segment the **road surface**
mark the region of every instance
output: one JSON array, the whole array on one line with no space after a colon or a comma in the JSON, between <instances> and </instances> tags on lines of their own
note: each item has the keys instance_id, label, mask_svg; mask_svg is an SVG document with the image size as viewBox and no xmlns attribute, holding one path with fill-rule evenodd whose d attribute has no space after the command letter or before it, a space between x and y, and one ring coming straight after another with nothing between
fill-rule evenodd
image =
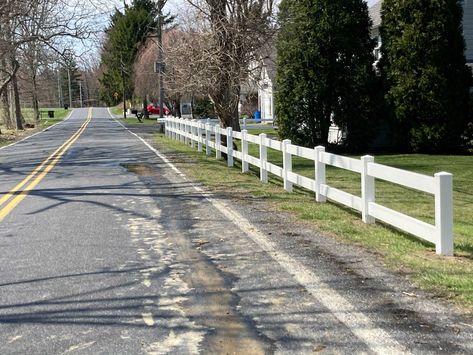
<instances>
[{"instance_id":1,"label":"road surface","mask_svg":"<svg viewBox=\"0 0 473 355\"><path fill-rule=\"evenodd\" d=\"M423 296L415 296L409 286L352 250L290 223L279 216L265 213L210 195L192 183L159 152L113 119L106 109L75 109L69 119L31 138L0 150L0 354L230 354L370 353L387 354L418 353L471 353L473 349L473 327L464 318L446 313L449 309Z\"/></svg>"}]
</instances>

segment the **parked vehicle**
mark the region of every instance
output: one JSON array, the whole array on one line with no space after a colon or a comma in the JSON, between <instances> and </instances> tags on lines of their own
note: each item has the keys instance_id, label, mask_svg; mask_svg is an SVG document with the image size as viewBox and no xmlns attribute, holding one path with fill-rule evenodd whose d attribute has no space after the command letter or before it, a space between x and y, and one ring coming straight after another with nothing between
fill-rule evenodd
<instances>
[{"instance_id":1,"label":"parked vehicle","mask_svg":"<svg viewBox=\"0 0 473 355\"><path fill-rule=\"evenodd\" d=\"M150 114L154 114L159 115L160 113L160 109L159 105L156 105L150 104L147 106L147 110ZM168 115L170 114L170 110L165 106L163 106L164 115Z\"/></svg>"}]
</instances>

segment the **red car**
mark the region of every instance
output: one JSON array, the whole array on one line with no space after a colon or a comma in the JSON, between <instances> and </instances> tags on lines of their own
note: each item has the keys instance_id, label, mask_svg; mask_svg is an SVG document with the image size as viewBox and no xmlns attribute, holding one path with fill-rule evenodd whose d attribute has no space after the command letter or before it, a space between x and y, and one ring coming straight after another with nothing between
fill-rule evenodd
<instances>
[{"instance_id":1,"label":"red car","mask_svg":"<svg viewBox=\"0 0 473 355\"><path fill-rule=\"evenodd\" d=\"M160 109L159 105L156 106L152 104L150 104L147 106L147 110L150 114L154 114L159 115L160 113ZM168 115L170 114L170 110L165 106L163 107L164 115Z\"/></svg>"}]
</instances>

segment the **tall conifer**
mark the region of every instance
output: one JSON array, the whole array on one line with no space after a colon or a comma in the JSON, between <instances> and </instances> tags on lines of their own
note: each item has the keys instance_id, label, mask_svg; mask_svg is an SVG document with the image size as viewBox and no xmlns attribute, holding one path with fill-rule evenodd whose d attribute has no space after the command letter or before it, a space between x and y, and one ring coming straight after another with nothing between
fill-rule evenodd
<instances>
[{"instance_id":1,"label":"tall conifer","mask_svg":"<svg viewBox=\"0 0 473 355\"><path fill-rule=\"evenodd\" d=\"M458 0L384 0L382 10L382 21L381 34L383 42L382 49L381 69L386 81L386 98L392 109L394 117L406 140L406 144L415 151L433 152L450 151L460 147L460 136L466 127L468 114L468 88L471 75L465 64L464 43L462 32L462 8Z\"/></svg>"},{"instance_id":2,"label":"tall conifer","mask_svg":"<svg viewBox=\"0 0 473 355\"><path fill-rule=\"evenodd\" d=\"M112 16L110 25L107 31L107 38L102 53L101 62L104 68L103 76L101 79L101 98L109 104L118 103L123 96L128 98L133 94L132 67L139 49L146 39L149 34L157 30L158 11L156 3L150 0L134 0L131 5L126 7L123 13L117 10ZM114 94L119 93L119 100Z\"/></svg>"},{"instance_id":3,"label":"tall conifer","mask_svg":"<svg viewBox=\"0 0 473 355\"><path fill-rule=\"evenodd\" d=\"M370 128L374 127L375 75L373 67L373 53L374 44L370 36L371 23L366 2L362 0L282 0L279 13L280 30L277 44L278 54L278 62L276 108L281 136L292 139L296 143L311 146L327 143L329 128L332 122L343 128L347 135L344 143L351 149L362 149L370 140Z\"/></svg>"}]
</instances>

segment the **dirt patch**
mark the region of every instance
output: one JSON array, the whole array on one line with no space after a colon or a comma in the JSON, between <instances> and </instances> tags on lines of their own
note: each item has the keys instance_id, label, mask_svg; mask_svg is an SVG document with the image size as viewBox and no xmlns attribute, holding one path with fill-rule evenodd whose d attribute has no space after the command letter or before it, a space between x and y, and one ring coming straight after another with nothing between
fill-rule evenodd
<instances>
[{"instance_id":1,"label":"dirt patch","mask_svg":"<svg viewBox=\"0 0 473 355\"><path fill-rule=\"evenodd\" d=\"M0 146L8 145L33 134L40 130L41 129L33 127L28 127L23 130L19 131L11 130L7 130L3 127L0 127L1 132L0 137Z\"/></svg>"},{"instance_id":2,"label":"dirt patch","mask_svg":"<svg viewBox=\"0 0 473 355\"><path fill-rule=\"evenodd\" d=\"M155 171L154 170L149 164L141 163L126 163L124 164L119 164L122 166L128 170L128 171L136 174L140 176L152 176L156 175Z\"/></svg>"},{"instance_id":3,"label":"dirt patch","mask_svg":"<svg viewBox=\"0 0 473 355\"><path fill-rule=\"evenodd\" d=\"M236 295L231 290L231 285L219 269L200 252L200 248L208 244L209 240L197 239L191 241L179 233L174 233L173 242L176 247L178 263L187 263L192 259L189 272L182 276L182 280L193 290L194 297L191 302L184 302L182 306L190 318L212 330L206 337L205 344L210 353L221 354L240 354L257 355L269 353L271 345L257 333L244 317L234 308L237 303Z\"/></svg>"}]
</instances>

